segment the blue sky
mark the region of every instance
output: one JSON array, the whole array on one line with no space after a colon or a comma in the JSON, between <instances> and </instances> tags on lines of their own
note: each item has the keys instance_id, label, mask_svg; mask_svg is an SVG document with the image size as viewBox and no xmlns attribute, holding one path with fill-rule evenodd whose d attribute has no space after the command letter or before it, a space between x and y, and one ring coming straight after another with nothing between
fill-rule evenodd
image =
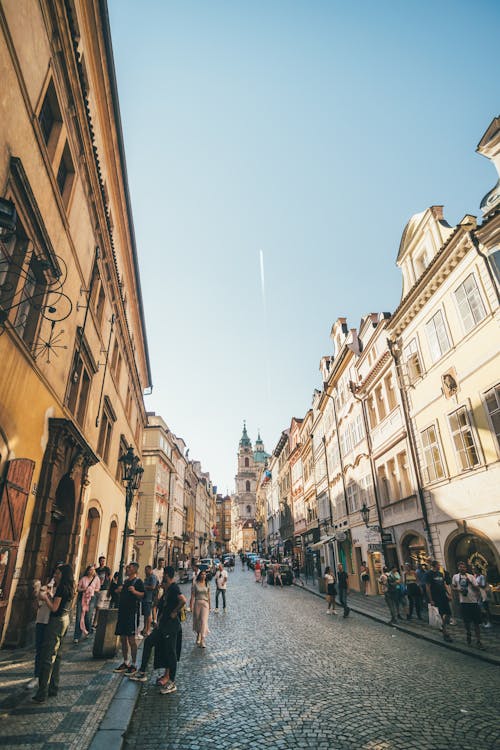
<instances>
[{"instance_id":1,"label":"blue sky","mask_svg":"<svg viewBox=\"0 0 500 750\"><path fill-rule=\"evenodd\" d=\"M498 66L500 4L494 0L425 2L256 0L250 2L207 0L108 0L154 385L146 407L162 415L173 431L182 436L221 491L233 490L237 447L244 418L253 441L259 428L269 451L293 416L301 417L309 409L313 389L320 384L319 357L331 352L330 330L335 318L345 315L353 328L368 311L393 311L401 296L401 276L394 264L402 231L411 215L433 204L441 204L451 225L468 213L480 215L479 202L497 179L492 165L474 151L484 131L500 110ZM265 255L266 313L262 302L259 251Z\"/></svg>"}]
</instances>

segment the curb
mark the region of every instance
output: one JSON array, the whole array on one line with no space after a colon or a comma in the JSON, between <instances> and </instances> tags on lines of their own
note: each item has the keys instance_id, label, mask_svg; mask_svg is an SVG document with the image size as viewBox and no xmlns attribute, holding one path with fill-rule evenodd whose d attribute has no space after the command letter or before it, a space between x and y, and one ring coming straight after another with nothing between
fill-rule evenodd
<instances>
[{"instance_id":1,"label":"curb","mask_svg":"<svg viewBox=\"0 0 500 750\"><path fill-rule=\"evenodd\" d=\"M350 610L377 622L400 631L416 638L430 642L436 645L481 661L500 666L500 657L480 651L470 650L467 647L460 644L448 643L441 639L433 636L432 633L424 631L420 632L414 630L410 627L404 625L387 623L387 620L376 613L366 611L355 604L349 604ZM294 586L322 599L326 599L325 595L298 584L294 582Z\"/></svg>"},{"instance_id":2,"label":"curb","mask_svg":"<svg viewBox=\"0 0 500 750\"><path fill-rule=\"evenodd\" d=\"M112 698L105 714L87 750L122 750L125 745L127 731L140 694L142 684L128 679L123 676ZM138 664L142 653L142 642L138 649L137 658Z\"/></svg>"}]
</instances>

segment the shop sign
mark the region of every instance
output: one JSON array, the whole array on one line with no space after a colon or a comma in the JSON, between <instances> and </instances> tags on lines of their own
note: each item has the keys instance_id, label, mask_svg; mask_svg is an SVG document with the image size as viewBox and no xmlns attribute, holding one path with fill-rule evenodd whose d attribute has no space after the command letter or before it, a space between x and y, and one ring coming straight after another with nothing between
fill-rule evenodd
<instances>
[{"instance_id":1,"label":"shop sign","mask_svg":"<svg viewBox=\"0 0 500 750\"><path fill-rule=\"evenodd\" d=\"M383 532L381 535L382 542L385 543L393 543L393 539L392 534L391 532Z\"/></svg>"},{"instance_id":2,"label":"shop sign","mask_svg":"<svg viewBox=\"0 0 500 750\"><path fill-rule=\"evenodd\" d=\"M368 551L371 552L381 552L382 550L382 544L379 544L372 543L368 544Z\"/></svg>"}]
</instances>

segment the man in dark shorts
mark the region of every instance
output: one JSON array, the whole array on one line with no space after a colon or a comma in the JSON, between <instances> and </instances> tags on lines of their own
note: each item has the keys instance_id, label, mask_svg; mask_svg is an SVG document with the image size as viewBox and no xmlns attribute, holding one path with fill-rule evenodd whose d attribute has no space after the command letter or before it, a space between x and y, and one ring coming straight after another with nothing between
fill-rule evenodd
<instances>
[{"instance_id":1,"label":"man in dark shorts","mask_svg":"<svg viewBox=\"0 0 500 750\"><path fill-rule=\"evenodd\" d=\"M346 617L349 615L350 609L347 604L348 584L348 573L344 570L343 566L340 562L337 567L337 580L339 596L339 601L343 608L344 612L343 616Z\"/></svg>"},{"instance_id":2,"label":"man in dark shorts","mask_svg":"<svg viewBox=\"0 0 500 750\"><path fill-rule=\"evenodd\" d=\"M126 578L122 585L117 588L119 595L118 616L115 634L120 636L123 658L123 662L112 671L119 673L134 674L136 670L137 644L135 635L136 625L136 616L138 604L144 597L144 583L137 575L139 565L135 562L130 562L126 568ZM131 661L129 664L129 649L131 656Z\"/></svg>"},{"instance_id":3,"label":"man in dark shorts","mask_svg":"<svg viewBox=\"0 0 500 750\"><path fill-rule=\"evenodd\" d=\"M181 649L182 631L179 615L186 603L186 599L182 594L178 585L174 581L175 571L172 566L166 566L162 586L165 592L159 604L159 611L161 611L157 628L145 639L140 669L129 677L133 680L140 682L147 682L146 668L153 648L162 650L158 658L165 670L163 675L158 681L161 694L174 693L177 689L175 682L176 671Z\"/></svg>"},{"instance_id":4,"label":"man in dark shorts","mask_svg":"<svg viewBox=\"0 0 500 750\"><path fill-rule=\"evenodd\" d=\"M467 564L463 561L458 561L458 573L453 576L452 586L454 590L458 591L462 618L465 626L467 644L471 645L472 638L471 633L471 625L473 625L476 638L477 649L484 650L481 638L480 626L482 618L480 603L480 588L476 581L475 577L467 572Z\"/></svg>"},{"instance_id":5,"label":"man in dark shorts","mask_svg":"<svg viewBox=\"0 0 500 750\"><path fill-rule=\"evenodd\" d=\"M145 637L149 636L151 631L152 617L153 597L158 585L158 578L153 572L152 565L146 565L145 570L144 588L145 592L142 602L142 612L144 619L144 626L142 634Z\"/></svg>"},{"instance_id":6,"label":"man in dark shorts","mask_svg":"<svg viewBox=\"0 0 500 750\"><path fill-rule=\"evenodd\" d=\"M431 564L431 570L426 573L426 585L427 597L431 606L436 606L442 620L442 629L444 641L453 642L448 632L447 629L451 615L450 600L451 602L451 590L450 588L451 580L448 572L440 570L439 563L434 559Z\"/></svg>"}]
</instances>

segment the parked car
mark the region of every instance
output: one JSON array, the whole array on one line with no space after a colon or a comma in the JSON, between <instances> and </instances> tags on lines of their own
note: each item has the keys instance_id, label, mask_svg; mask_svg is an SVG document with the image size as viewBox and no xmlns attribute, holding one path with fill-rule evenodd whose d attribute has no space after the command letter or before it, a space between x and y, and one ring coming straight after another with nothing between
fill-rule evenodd
<instances>
[{"instance_id":1,"label":"parked car","mask_svg":"<svg viewBox=\"0 0 500 750\"><path fill-rule=\"evenodd\" d=\"M280 572L281 578L283 585L292 585L293 581L293 574L292 570L289 565L284 564L280 564ZM267 569L267 581L269 585L274 585L274 578L273 567L271 564Z\"/></svg>"},{"instance_id":2,"label":"parked car","mask_svg":"<svg viewBox=\"0 0 500 750\"><path fill-rule=\"evenodd\" d=\"M224 567L234 567L235 565L235 559L234 555L228 554L227 555L223 555L223 559L222 557Z\"/></svg>"},{"instance_id":3,"label":"parked car","mask_svg":"<svg viewBox=\"0 0 500 750\"><path fill-rule=\"evenodd\" d=\"M199 565L201 570L201 565L207 565L208 569L212 575L214 575L216 571L216 566L213 558L204 558L200 560L200 564Z\"/></svg>"}]
</instances>

